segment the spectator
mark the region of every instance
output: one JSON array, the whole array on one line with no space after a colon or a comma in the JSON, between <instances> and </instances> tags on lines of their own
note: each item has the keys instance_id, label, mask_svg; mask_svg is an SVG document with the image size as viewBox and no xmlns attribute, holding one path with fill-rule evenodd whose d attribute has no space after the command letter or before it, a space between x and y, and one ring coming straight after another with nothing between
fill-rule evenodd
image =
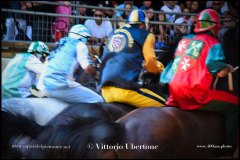
<instances>
[{"instance_id":1,"label":"spectator","mask_svg":"<svg viewBox=\"0 0 240 160\"><path fill-rule=\"evenodd\" d=\"M123 15L121 16L120 17L120 18L125 19L127 19L129 15L130 14L132 9L133 9L133 5L130 3L125 3L124 8L125 10Z\"/></svg>"},{"instance_id":2,"label":"spectator","mask_svg":"<svg viewBox=\"0 0 240 160\"><path fill-rule=\"evenodd\" d=\"M187 29L187 31L188 35L191 31L191 28L195 21L194 22L192 18L189 17L192 17L188 15L184 15L180 17L175 20L175 24L176 23L180 24L184 22L186 24L190 25L192 26L188 26ZM190 13L190 9L188 8L184 8L183 11L183 13Z\"/></svg>"},{"instance_id":3,"label":"spectator","mask_svg":"<svg viewBox=\"0 0 240 160\"><path fill-rule=\"evenodd\" d=\"M235 19L239 20L239 1L228 1L229 12L230 12Z\"/></svg>"},{"instance_id":4,"label":"spectator","mask_svg":"<svg viewBox=\"0 0 240 160\"><path fill-rule=\"evenodd\" d=\"M111 9L104 9L104 13L106 18L112 18L114 14L113 10ZM97 5L100 7L114 7L111 5L113 4L108 1L103 1L105 2L101 2Z\"/></svg>"},{"instance_id":5,"label":"spectator","mask_svg":"<svg viewBox=\"0 0 240 160\"><path fill-rule=\"evenodd\" d=\"M166 12L170 12L181 13L181 11L180 6L176 4L176 1L167 1L164 6L161 7L160 11ZM176 15L174 14L166 14L166 21L169 22L173 23L176 18Z\"/></svg>"},{"instance_id":6,"label":"spectator","mask_svg":"<svg viewBox=\"0 0 240 160\"><path fill-rule=\"evenodd\" d=\"M27 22L26 35L29 39L30 40L32 40L32 33L33 19L34 16L29 14L27 14L25 18L27 19ZM33 6L31 2L27 1L22 1L22 4L25 5L26 11L33 11Z\"/></svg>"},{"instance_id":7,"label":"spectator","mask_svg":"<svg viewBox=\"0 0 240 160\"><path fill-rule=\"evenodd\" d=\"M116 8L117 8L117 7L119 3L117 0L112 0L111 3L111 7Z\"/></svg>"},{"instance_id":8,"label":"spectator","mask_svg":"<svg viewBox=\"0 0 240 160\"><path fill-rule=\"evenodd\" d=\"M190 17L189 15L182 15L182 16L176 19L175 22L176 23L178 21L182 23L182 21L186 23L187 23ZM183 11L183 13L190 13L190 10L188 8L184 8Z\"/></svg>"},{"instance_id":9,"label":"spectator","mask_svg":"<svg viewBox=\"0 0 240 160\"><path fill-rule=\"evenodd\" d=\"M16 54L14 58L10 61L4 70L2 74L2 98L8 98L19 97L24 98L31 97L32 95L30 91L31 87L36 85L38 78L43 71L44 67L43 63L48 55L49 51L47 46L42 42L37 41L39 42L32 42L28 49L26 53Z\"/></svg>"},{"instance_id":10,"label":"spectator","mask_svg":"<svg viewBox=\"0 0 240 160\"><path fill-rule=\"evenodd\" d=\"M154 10L153 8L149 8L149 9L146 10L148 11L145 11L150 22L151 21L156 21L155 17L155 13L154 12L153 14Z\"/></svg>"},{"instance_id":11,"label":"spectator","mask_svg":"<svg viewBox=\"0 0 240 160\"><path fill-rule=\"evenodd\" d=\"M6 19L8 13L6 12L1 12L1 34L0 32L1 36L1 40L3 39L3 35L4 37L6 33L6 27L5 23ZM2 3L1 1L1 7L4 8L8 8L8 2L7 1L3 1Z\"/></svg>"},{"instance_id":12,"label":"spectator","mask_svg":"<svg viewBox=\"0 0 240 160\"><path fill-rule=\"evenodd\" d=\"M33 23L33 40L36 41L40 40L41 41L48 42L52 42L51 28L52 22L53 24L52 19L49 19L48 16L42 15L34 15ZM51 13L55 13L55 7L54 5L42 4L38 2L33 2L32 5L33 11L40 12Z\"/></svg>"},{"instance_id":13,"label":"spectator","mask_svg":"<svg viewBox=\"0 0 240 160\"><path fill-rule=\"evenodd\" d=\"M221 1L213 1L212 6L211 8L218 12L220 15L221 13Z\"/></svg>"},{"instance_id":14,"label":"spectator","mask_svg":"<svg viewBox=\"0 0 240 160\"><path fill-rule=\"evenodd\" d=\"M183 36L187 34L187 26L185 25L178 25L174 26L174 39L175 41L177 39L179 42L180 40ZM177 24L186 24L186 22L182 19L178 19L174 22Z\"/></svg>"},{"instance_id":15,"label":"spectator","mask_svg":"<svg viewBox=\"0 0 240 160\"><path fill-rule=\"evenodd\" d=\"M74 2L80 5L85 5L89 6L90 5L91 6L92 5L96 6L94 5L98 5L99 4L95 2L97 1L76 1ZM90 8L85 8L86 12L85 10L85 13L87 16L92 16L93 14L92 9ZM75 13L77 16L79 14L77 10ZM74 9L76 10L79 8Z\"/></svg>"},{"instance_id":16,"label":"spectator","mask_svg":"<svg viewBox=\"0 0 240 160\"><path fill-rule=\"evenodd\" d=\"M147 9L146 13L149 20L150 21L156 21L153 11L154 11L153 8L148 8L150 9ZM150 24L149 25L148 32L149 30L152 34L154 30L154 26L156 25Z\"/></svg>"},{"instance_id":17,"label":"spectator","mask_svg":"<svg viewBox=\"0 0 240 160\"><path fill-rule=\"evenodd\" d=\"M62 37L66 36L68 32L70 24L70 18L66 17L61 17L59 16L55 18L55 22L53 23L52 28L53 33L55 42L56 42ZM72 10L70 4L72 4L68 1L57 1L55 2L62 3L62 5L59 5L55 7L55 13L60 14L66 15L70 15L72 14ZM59 34L61 35L56 35Z\"/></svg>"},{"instance_id":18,"label":"spectator","mask_svg":"<svg viewBox=\"0 0 240 160\"><path fill-rule=\"evenodd\" d=\"M223 21L223 25L218 34L218 39L221 43L222 39L222 38L225 32L230 29L233 28L234 28L235 25L234 18L230 15L229 14L225 16Z\"/></svg>"},{"instance_id":19,"label":"spectator","mask_svg":"<svg viewBox=\"0 0 240 160\"><path fill-rule=\"evenodd\" d=\"M181 1L179 5L180 5L181 11L182 11L186 8L190 9L191 7L191 5L192 1Z\"/></svg>"},{"instance_id":20,"label":"spectator","mask_svg":"<svg viewBox=\"0 0 240 160\"><path fill-rule=\"evenodd\" d=\"M164 12L168 12L181 13L181 10L179 4L178 6L176 1L167 1L165 5L161 7L161 9L160 10ZM167 22L169 22L173 23L178 16L179 15L171 14L166 14L166 18ZM174 30L173 26L169 26L171 27L170 31L170 35L171 41L174 37Z\"/></svg>"},{"instance_id":21,"label":"spectator","mask_svg":"<svg viewBox=\"0 0 240 160\"><path fill-rule=\"evenodd\" d=\"M197 1L192 1L190 11L190 13L199 13L199 2Z\"/></svg>"},{"instance_id":22,"label":"spectator","mask_svg":"<svg viewBox=\"0 0 240 160\"><path fill-rule=\"evenodd\" d=\"M166 14L162 13L160 13L159 12L158 17L159 22L166 22ZM168 26L170 25L164 25L160 24L159 27L159 33L162 34L163 34L167 27Z\"/></svg>"},{"instance_id":23,"label":"spectator","mask_svg":"<svg viewBox=\"0 0 240 160\"><path fill-rule=\"evenodd\" d=\"M207 9L208 9L212 8L212 5L213 1L208 0L208 2L207 0L205 4Z\"/></svg>"},{"instance_id":24,"label":"spectator","mask_svg":"<svg viewBox=\"0 0 240 160\"><path fill-rule=\"evenodd\" d=\"M123 15L118 18L121 19L127 20L127 19L133 8L132 4L130 3L125 3L124 10L125 8L124 14ZM120 28L126 23L124 22L119 22L118 24L118 28L119 26Z\"/></svg>"},{"instance_id":25,"label":"spectator","mask_svg":"<svg viewBox=\"0 0 240 160\"><path fill-rule=\"evenodd\" d=\"M9 12L10 13L6 15L6 23L5 21L6 29L6 33L4 37L3 36L3 40L15 40L16 36L19 34L25 34L20 36L22 36L26 35L27 24L25 19L21 18L24 16L22 14L18 14ZM9 1L5 7L9 8L7 9L22 10L26 10L26 7L24 3L19 1ZM20 33L20 30L24 31L22 32L24 33ZM19 24L15 24L16 21ZM22 39L20 40L24 40L26 39ZM18 25L17 27L15 26ZM18 30L17 28L18 26Z\"/></svg>"},{"instance_id":26,"label":"spectator","mask_svg":"<svg viewBox=\"0 0 240 160\"><path fill-rule=\"evenodd\" d=\"M221 10L221 15L225 15L224 14L229 11L229 9L228 2L226 1L222 2L220 3L222 3Z\"/></svg>"},{"instance_id":27,"label":"spectator","mask_svg":"<svg viewBox=\"0 0 240 160\"><path fill-rule=\"evenodd\" d=\"M84 7L79 7L79 15L82 16L88 16L87 13L87 9ZM87 19L81 18L83 19L77 19L80 21L76 24L84 24L86 20ZM87 5L85 3L81 3L80 5Z\"/></svg>"},{"instance_id":28,"label":"spectator","mask_svg":"<svg viewBox=\"0 0 240 160\"><path fill-rule=\"evenodd\" d=\"M157 41L160 42L168 42L170 39L170 35L169 37L170 31L170 25L167 25L159 24L158 29L153 33L157 33L158 34L157 37ZM158 16L158 21L161 22L166 22L166 14L162 13L159 13Z\"/></svg>"},{"instance_id":29,"label":"spectator","mask_svg":"<svg viewBox=\"0 0 240 160\"><path fill-rule=\"evenodd\" d=\"M211 8L217 11L220 15L224 15L225 12L229 11L229 9L228 2L226 1L208 1L206 4L207 8Z\"/></svg>"},{"instance_id":30,"label":"spectator","mask_svg":"<svg viewBox=\"0 0 240 160\"><path fill-rule=\"evenodd\" d=\"M85 7L86 5L87 7L88 3L87 1L78 1L77 5L80 5L78 9L76 6L76 9L73 8L72 14L78 16L84 16L82 17L87 16L91 16L87 13L89 13L88 11L89 9ZM85 18L73 18L72 21L73 24L84 24L86 20Z\"/></svg>"},{"instance_id":31,"label":"spectator","mask_svg":"<svg viewBox=\"0 0 240 160\"><path fill-rule=\"evenodd\" d=\"M106 38L112 31L113 30L112 25L110 21L103 21L102 19L104 16L104 12L101 10L95 10L94 15L95 18L99 18L95 20L91 20L89 19L85 21L85 25L90 31L93 37L97 42L96 42L97 44L101 43L105 43L104 42Z\"/></svg>"},{"instance_id":32,"label":"spectator","mask_svg":"<svg viewBox=\"0 0 240 160\"><path fill-rule=\"evenodd\" d=\"M143 4L139 9L143 10L147 10L151 8L152 2L153 1L143 1Z\"/></svg>"},{"instance_id":33,"label":"spectator","mask_svg":"<svg viewBox=\"0 0 240 160\"><path fill-rule=\"evenodd\" d=\"M134 1L123 1L125 2L121 4L116 7L118 9L124 9L125 3L131 3L133 7L133 9L137 9L137 8L134 4L133 6ZM122 16L124 13L124 11L122 10L117 10L116 15L118 17Z\"/></svg>"},{"instance_id":34,"label":"spectator","mask_svg":"<svg viewBox=\"0 0 240 160\"><path fill-rule=\"evenodd\" d=\"M205 1L198 1L198 12L202 11L202 10L206 9L206 6Z\"/></svg>"}]
</instances>

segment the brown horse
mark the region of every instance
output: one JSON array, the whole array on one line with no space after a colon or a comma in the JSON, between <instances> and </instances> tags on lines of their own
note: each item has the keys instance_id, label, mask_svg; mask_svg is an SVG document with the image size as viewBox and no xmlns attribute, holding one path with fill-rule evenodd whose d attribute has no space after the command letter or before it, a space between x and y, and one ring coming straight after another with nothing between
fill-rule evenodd
<instances>
[{"instance_id":1,"label":"brown horse","mask_svg":"<svg viewBox=\"0 0 240 160\"><path fill-rule=\"evenodd\" d=\"M223 119L220 114L214 112L200 111L184 111L171 107L162 107L160 108L152 107L150 108L143 108L134 110L118 120L117 122L124 125L125 129L124 141L120 144L125 147L117 152L119 158L168 158L213 158L219 156L219 153L229 148L222 146L224 134L224 125Z\"/></svg>"},{"instance_id":2,"label":"brown horse","mask_svg":"<svg viewBox=\"0 0 240 160\"><path fill-rule=\"evenodd\" d=\"M101 104L79 104L78 107L70 106L49 122L47 126L39 128L34 122L23 123L19 124L20 120L15 120L10 124L14 124L19 128L25 132L22 134L34 138L26 142L29 146L38 146L34 148L30 148L24 151L18 151L27 158L107 158L119 158L123 159L128 158L214 158L220 156L222 152L228 150L230 146L223 146L224 129L224 125L223 119L220 114L214 112L204 111L184 111L171 107L153 107L136 109L126 114L124 107L120 110L116 109L112 109L113 112L108 112L113 104L104 104L106 107L101 107ZM4 122L5 126L4 131L15 125L9 126L10 120ZM49 149L42 149L42 147L50 147L58 146L65 147L60 149L53 148ZM34 132L40 132L37 136L33 137L30 132ZM114 121L120 114L122 117L116 121ZM17 139L13 143L17 144L21 142ZM113 115L116 114L116 116L108 116L109 113ZM33 125L32 129L27 128ZM121 112L118 116L117 112ZM41 144L44 146L39 146Z\"/></svg>"}]
</instances>

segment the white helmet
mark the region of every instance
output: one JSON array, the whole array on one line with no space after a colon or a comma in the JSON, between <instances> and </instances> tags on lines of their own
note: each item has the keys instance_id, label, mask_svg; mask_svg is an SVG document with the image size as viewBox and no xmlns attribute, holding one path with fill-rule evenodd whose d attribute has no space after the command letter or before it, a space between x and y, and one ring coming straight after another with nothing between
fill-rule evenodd
<instances>
[{"instance_id":1,"label":"white helmet","mask_svg":"<svg viewBox=\"0 0 240 160\"><path fill-rule=\"evenodd\" d=\"M36 42L32 42L28 48L27 52L32 53L36 52L46 57L47 55L48 57L49 51L48 46L42 42L40 41L34 41Z\"/></svg>"},{"instance_id":2,"label":"white helmet","mask_svg":"<svg viewBox=\"0 0 240 160\"><path fill-rule=\"evenodd\" d=\"M90 32L87 28L87 27L81 24L76 25L72 26L70 30L69 29L68 37L75 38L73 39L78 39L85 43L87 42L87 38L90 37L91 37L91 33Z\"/></svg>"}]
</instances>

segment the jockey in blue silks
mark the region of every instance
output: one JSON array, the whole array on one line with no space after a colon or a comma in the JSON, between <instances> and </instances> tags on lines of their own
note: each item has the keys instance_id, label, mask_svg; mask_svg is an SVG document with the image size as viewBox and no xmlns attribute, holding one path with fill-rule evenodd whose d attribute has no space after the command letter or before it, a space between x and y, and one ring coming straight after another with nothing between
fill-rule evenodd
<instances>
[{"instance_id":1,"label":"jockey in blue silks","mask_svg":"<svg viewBox=\"0 0 240 160\"><path fill-rule=\"evenodd\" d=\"M96 80L98 77L98 75L92 64L89 54L88 48L86 44L88 37L92 37L90 31L83 25L74 25L70 30L68 36L63 38L59 40L57 47L51 52L49 57L47 61L46 68L41 76L38 85L37 83L37 88L43 92L48 97L52 97L68 102L74 103L81 102L94 103L99 102L103 102L102 97L91 90L83 86L79 83L75 81L74 74L79 67L80 67L86 72L92 75Z\"/></svg>"},{"instance_id":2,"label":"jockey in blue silks","mask_svg":"<svg viewBox=\"0 0 240 160\"><path fill-rule=\"evenodd\" d=\"M100 78L99 84L101 88L102 94L106 102L119 102L124 103L138 107L143 107L152 106L159 107L164 106L166 99L150 90L145 88L138 84L138 78L143 67L149 72L155 74L161 73L164 69L164 65L159 61L157 61L156 55L154 51L155 40L155 36L151 33L146 30L148 26L148 19L145 12L141 10L133 10L130 14L128 18L128 24L126 24L121 28L114 31L108 38L107 44L102 57L102 61L100 73Z\"/></svg>"}]
</instances>

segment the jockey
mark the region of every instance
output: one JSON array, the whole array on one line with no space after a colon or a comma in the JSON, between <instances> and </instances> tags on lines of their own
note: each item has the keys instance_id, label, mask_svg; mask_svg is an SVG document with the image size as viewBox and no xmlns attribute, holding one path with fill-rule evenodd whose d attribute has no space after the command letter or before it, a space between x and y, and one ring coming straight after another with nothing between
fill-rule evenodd
<instances>
[{"instance_id":1,"label":"jockey","mask_svg":"<svg viewBox=\"0 0 240 160\"><path fill-rule=\"evenodd\" d=\"M225 63L225 59L222 47L216 39L220 28L220 15L214 10L210 9L206 9L198 13L196 25L194 31L196 35L192 34L185 37L179 42L174 57L174 61L167 66L161 75L160 80L161 84L169 84L169 92L170 94L166 105L170 106L174 106L184 110L201 110L216 111L224 114L226 121L226 134L225 145L230 145L234 144L234 140L238 124L238 97L224 91L213 89L214 77L224 77L228 75L228 73L233 72L233 67L229 64Z\"/></svg>"},{"instance_id":2,"label":"jockey","mask_svg":"<svg viewBox=\"0 0 240 160\"><path fill-rule=\"evenodd\" d=\"M108 37L108 41L105 47L104 52L102 58L102 65L100 71L99 85L101 86L102 95L107 102L117 102L126 103L133 106L138 107L154 106L157 107L163 106L165 103L165 99L153 92L147 89L143 88L137 83L139 75L143 67L149 72L156 74L160 73L164 69L164 65L160 62L156 60L156 56L154 50L155 38L154 34L150 33L146 29L148 26L148 19L144 11L140 10L133 10L130 14L128 18L128 24L126 24L121 28L116 30Z\"/></svg>"},{"instance_id":3,"label":"jockey","mask_svg":"<svg viewBox=\"0 0 240 160\"><path fill-rule=\"evenodd\" d=\"M68 37L61 38L57 44L56 48L51 52L49 57L47 60L46 68L41 76L38 85L37 83L37 88L43 92L48 97L52 97L60 99L64 101L72 103L83 102L92 103L99 102L103 102L103 98L91 90L83 86L75 81L74 74L79 67L81 66L84 71L92 75L96 79L98 78L98 74L92 65L92 62L89 56L89 52L86 43L88 37L91 37L90 31L83 25L79 25L75 25L69 30Z\"/></svg>"},{"instance_id":4,"label":"jockey","mask_svg":"<svg viewBox=\"0 0 240 160\"><path fill-rule=\"evenodd\" d=\"M2 98L10 98L17 97L22 98L31 97L33 96L30 91L30 88L34 85L35 85L37 80L44 68L43 62L44 62L49 53L49 50L47 46L42 42L38 41L36 42L32 42L27 51L27 53L16 54L16 55L8 64L2 74Z\"/></svg>"}]
</instances>

